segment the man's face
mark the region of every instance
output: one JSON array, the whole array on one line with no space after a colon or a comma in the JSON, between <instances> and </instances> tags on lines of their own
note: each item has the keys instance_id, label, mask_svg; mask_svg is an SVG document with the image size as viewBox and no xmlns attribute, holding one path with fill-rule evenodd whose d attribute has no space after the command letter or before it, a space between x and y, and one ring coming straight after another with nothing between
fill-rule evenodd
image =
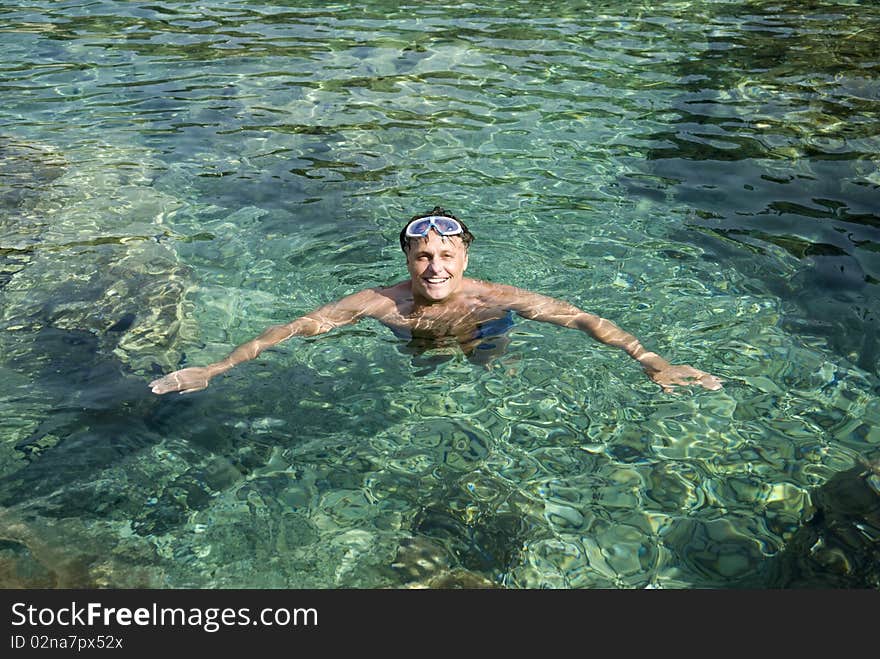
<instances>
[{"instance_id":1,"label":"man's face","mask_svg":"<svg viewBox=\"0 0 880 659\"><path fill-rule=\"evenodd\" d=\"M425 238L410 238L407 253L407 267L411 277L414 297L419 297L430 302L438 302L448 298L461 288L463 281L463 275L468 263L467 249L460 236L441 237L432 229Z\"/></svg>"}]
</instances>

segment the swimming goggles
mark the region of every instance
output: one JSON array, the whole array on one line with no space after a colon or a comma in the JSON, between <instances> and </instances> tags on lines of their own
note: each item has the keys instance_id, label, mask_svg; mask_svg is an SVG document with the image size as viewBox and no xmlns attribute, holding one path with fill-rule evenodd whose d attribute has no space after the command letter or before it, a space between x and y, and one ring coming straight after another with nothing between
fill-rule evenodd
<instances>
[{"instance_id":1,"label":"swimming goggles","mask_svg":"<svg viewBox=\"0 0 880 659\"><path fill-rule=\"evenodd\" d=\"M463 229L460 223L454 218L443 216L429 216L416 219L409 224L406 229L405 234L408 238L426 237L432 227L437 233L441 236L449 236L463 234Z\"/></svg>"}]
</instances>

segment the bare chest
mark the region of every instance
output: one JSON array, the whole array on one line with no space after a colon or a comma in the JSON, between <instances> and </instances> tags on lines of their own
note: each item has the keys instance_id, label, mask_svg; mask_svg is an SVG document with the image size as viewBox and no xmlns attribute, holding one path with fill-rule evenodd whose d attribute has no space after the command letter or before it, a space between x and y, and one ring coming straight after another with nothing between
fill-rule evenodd
<instances>
[{"instance_id":1,"label":"bare chest","mask_svg":"<svg viewBox=\"0 0 880 659\"><path fill-rule=\"evenodd\" d=\"M399 334L413 337L438 339L451 337L463 342L474 337L481 325L504 315L504 310L470 305L437 305L415 309L411 303L400 305L380 320Z\"/></svg>"}]
</instances>

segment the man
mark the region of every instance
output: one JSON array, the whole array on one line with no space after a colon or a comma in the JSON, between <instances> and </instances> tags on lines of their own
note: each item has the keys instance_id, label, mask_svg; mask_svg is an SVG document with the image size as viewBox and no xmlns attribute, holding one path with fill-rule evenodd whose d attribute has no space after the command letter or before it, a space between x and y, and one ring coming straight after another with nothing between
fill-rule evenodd
<instances>
[{"instance_id":1,"label":"man","mask_svg":"<svg viewBox=\"0 0 880 659\"><path fill-rule=\"evenodd\" d=\"M191 367L177 371L149 383L153 393L162 394L174 391L189 393L206 388L212 378L245 361L256 358L263 350L295 336L314 336L366 318L374 318L389 327L398 335L418 340L442 343L453 341L469 356L476 355L487 336L501 335L509 328L511 312L526 318L581 330L600 342L620 348L639 363L650 378L669 393L678 385L697 384L711 390L721 389L721 379L689 366L671 364L655 353L646 351L637 339L608 320L583 311L566 302L511 286L470 279L463 276L468 264L468 248L474 238L464 223L438 206L429 213L413 217L400 234L400 245L405 254L410 278L392 286L366 289L319 308L286 324L271 326L258 337L239 346L223 360L204 367Z\"/></svg>"}]
</instances>

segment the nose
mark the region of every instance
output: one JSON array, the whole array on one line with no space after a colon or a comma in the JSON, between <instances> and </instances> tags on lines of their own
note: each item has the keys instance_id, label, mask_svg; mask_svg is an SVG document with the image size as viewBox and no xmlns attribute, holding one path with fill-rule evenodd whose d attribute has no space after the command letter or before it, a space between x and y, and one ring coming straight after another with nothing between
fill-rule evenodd
<instances>
[{"instance_id":1,"label":"nose","mask_svg":"<svg viewBox=\"0 0 880 659\"><path fill-rule=\"evenodd\" d=\"M438 273L442 268L438 258L434 257L429 260L427 268L430 272L434 273Z\"/></svg>"}]
</instances>

